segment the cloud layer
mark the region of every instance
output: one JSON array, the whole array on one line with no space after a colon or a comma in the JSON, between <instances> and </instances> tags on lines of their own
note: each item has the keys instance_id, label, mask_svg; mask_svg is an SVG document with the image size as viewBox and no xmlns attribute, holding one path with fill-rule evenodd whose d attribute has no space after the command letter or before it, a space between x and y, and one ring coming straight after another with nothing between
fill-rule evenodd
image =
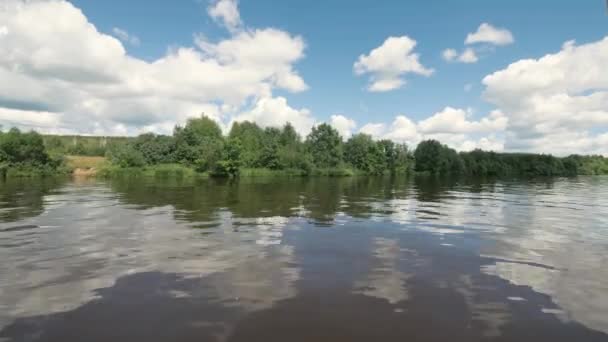
<instances>
[{"instance_id":1,"label":"cloud layer","mask_svg":"<svg viewBox=\"0 0 608 342\"><path fill-rule=\"evenodd\" d=\"M354 65L354 70L357 75L370 74L370 83L367 90L374 92L382 92L397 89L403 86L406 82L403 76L409 73L417 74L425 76L430 76L435 70L427 68L420 63L418 54L413 52L417 42L406 36L400 37L390 37L386 39L382 45L372 50L369 54L360 56Z\"/></svg>"},{"instance_id":2,"label":"cloud layer","mask_svg":"<svg viewBox=\"0 0 608 342\"><path fill-rule=\"evenodd\" d=\"M169 133L174 125L203 112L219 121L239 111L249 102L260 103L271 102L273 89L283 89L293 92L304 91L308 86L293 67L304 55L305 45L302 38L277 29L260 29L235 32L230 38L213 43L197 35L195 46L173 48L164 56L150 63L129 55L119 40L96 29L80 10L67 1L33 2L9 0L0 7L0 21L3 25L0 47L0 110L6 122L19 122L15 110L29 113L31 127L45 131L99 134L133 134L148 130ZM236 26L234 15L223 0L216 3L211 11L228 25ZM53 116L53 125L47 118Z\"/></svg>"},{"instance_id":3,"label":"cloud layer","mask_svg":"<svg viewBox=\"0 0 608 342\"><path fill-rule=\"evenodd\" d=\"M536 59L527 59L518 61L485 77L482 82L486 86L484 97L508 116L509 122L506 128L507 136L505 147L510 150L542 151L560 154L578 153L582 152L608 154L608 68L608 37L599 41L577 46L571 41L565 43L559 52Z\"/></svg>"},{"instance_id":4,"label":"cloud layer","mask_svg":"<svg viewBox=\"0 0 608 342\"><path fill-rule=\"evenodd\" d=\"M504 28L497 28L488 23L483 23L478 27L477 31L468 34L465 40L465 44L469 45L472 44L483 43L487 43L495 45L506 45L514 43L514 38L511 32Z\"/></svg>"}]
</instances>

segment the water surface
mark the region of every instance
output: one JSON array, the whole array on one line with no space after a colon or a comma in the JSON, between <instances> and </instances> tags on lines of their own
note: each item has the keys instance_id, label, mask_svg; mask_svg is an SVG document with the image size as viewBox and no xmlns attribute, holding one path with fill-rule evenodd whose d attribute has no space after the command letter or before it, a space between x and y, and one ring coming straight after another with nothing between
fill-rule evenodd
<instances>
[{"instance_id":1,"label":"water surface","mask_svg":"<svg viewBox=\"0 0 608 342\"><path fill-rule=\"evenodd\" d=\"M25 180L0 182L0 341L503 341L608 341L608 177L587 177L547 180L479 181L385 178L243 179L239 181L119 180L108 182L88 180Z\"/></svg>"}]
</instances>

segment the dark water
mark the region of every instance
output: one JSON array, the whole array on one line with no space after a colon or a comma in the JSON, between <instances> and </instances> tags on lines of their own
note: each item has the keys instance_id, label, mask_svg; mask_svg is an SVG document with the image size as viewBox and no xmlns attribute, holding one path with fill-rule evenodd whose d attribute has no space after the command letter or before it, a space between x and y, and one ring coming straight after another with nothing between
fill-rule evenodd
<instances>
[{"instance_id":1,"label":"dark water","mask_svg":"<svg viewBox=\"0 0 608 342\"><path fill-rule=\"evenodd\" d=\"M427 341L608 341L608 178L586 178L531 181L473 182L378 178L320 179L250 179L238 181L90 181L28 180L0 183L0 341Z\"/></svg>"}]
</instances>

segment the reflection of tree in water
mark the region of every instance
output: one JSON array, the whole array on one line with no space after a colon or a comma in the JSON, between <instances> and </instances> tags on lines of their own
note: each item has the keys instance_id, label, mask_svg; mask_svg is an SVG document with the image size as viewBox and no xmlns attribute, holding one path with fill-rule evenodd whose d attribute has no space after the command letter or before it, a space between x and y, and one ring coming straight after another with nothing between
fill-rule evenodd
<instances>
[{"instance_id":1,"label":"reflection of tree in water","mask_svg":"<svg viewBox=\"0 0 608 342\"><path fill-rule=\"evenodd\" d=\"M14 179L0 180L0 222L12 222L40 215L44 210L44 197L65 184L67 180L60 178L42 178L38 179L20 178Z\"/></svg>"},{"instance_id":2,"label":"reflection of tree in water","mask_svg":"<svg viewBox=\"0 0 608 342\"><path fill-rule=\"evenodd\" d=\"M170 205L176 209L174 216L178 219L213 226L219 224L220 217L218 213L227 209L235 220L235 224L246 223L248 218L305 216L318 224L331 224L335 218L336 214L342 212L351 216L364 218L383 210L378 204L389 198L407 195L408 179L404 177L368 177L334 178L321 177L317 178L245 178L238 180L155 180L136 179L114 180L110 183L113 190L118 193L122 202L147 208Z\"/></svg>"}]
</instances>

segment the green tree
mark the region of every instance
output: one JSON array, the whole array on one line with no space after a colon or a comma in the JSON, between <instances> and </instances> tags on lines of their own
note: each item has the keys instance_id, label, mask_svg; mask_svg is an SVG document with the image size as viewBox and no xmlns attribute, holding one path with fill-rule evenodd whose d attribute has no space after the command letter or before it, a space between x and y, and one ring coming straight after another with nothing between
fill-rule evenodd
<instances>
[{"instance_id":1,"label":"green tree","mask_svg":"<svg viewBox=\"0 0 608 342\"><path fill-rule=\"evenodd\" d=\"M238 175L241 164L241 159L242 145L239 139L235 138L236 139L229 139L224 145L221 159L216 162L213 169L213 174L217 176L232 176L234 177Z\"/></svg>"},{"instance_id":2,"label":"green tree","mask_svg":"<svg viewBox=\"0 0 608 342\"><path fill-rule=\"evenodd\" d=\"M12 165L22 164L26 164L42 166L51 163L51 159L47 153L45 148L43 139L41 135L33 131L22 133L18 128L13 128L8 132L0 135L0 157L2 162Z\"/></svg>"},{"instance_id":3,"label":"green tree","mask_svg":"<svg viewBox=\"0 0 608 342\"><path fill-rule=\"evenodd\" d=\"M174 131L175 145L175 159L180 162L191 165L196 165L197 169L201 171L209 170L219 159L223 146L223 139L220 127L215 121L203 115L201 118L189 119L185 127L176 127Z\"/></svg>"},{"instance_id":4,"label":"green tree","mask_svg":"<svg viewBox=\"0 0 608 342\"><path fill-rule=\"evenodd\" d=\"M144 156L141 152L134 148L133 144L115 144L110 147L107 152L107 157L113 164L123 168L134 167L142 167L146 165L146 160Z\"/></svg>"},{"instance_id":5,"label":"green tree","mask_svg":"<svg viewBox=\"0 0 608 342\"><path fill-rule=\"evenodd\" d=\"M360 170L362 170L372 174L382 174L387 168L385 152L381 146L374 141L370 135L360 133L351 137L344 145L344 157L345 161Z\"/></svg>"},{"instance_id":6,"label":"green tree","mask_svg":"<svg viewBox=\"0 0 608 342\"><path fill-rule=\"evenodd\" d=\"M241 158L243 166L248 167L262 167L261 157L264 137L264 132L257 124L247 121L241 122L234 122L229 133L229 139L239 139L242 145L242 151Z\"/></svg>"},{"instance_id":7,"label":"green tree","mask_svg":"<svg viewBox=\"0 0 608 342\"><path fill-rule=\"evenodd\" d=\"M315 165L318 167L326 168L338 166L342 160L342 139L337 130L325 123L313 128L311 132L307 137L306 142L307 147L311 154Z\"/></svg>"},{"instance_id":8,"label":"green tree","mask_svg":"<svg viewBox=\"0 0 608 342\"><path fill-rule=\"evenodd\" d=\"M459 173L464 171L464 164L459 154L454 150L446 146L435 140L425 140L418 145L414 153L415 161L415 170L421 172L428 172L432 174L438 174Z\"/></svg>"},{"instance_id":9,"label":"green tree","mask_svg":"<svg viewBox=\"0 0 608 342\"><path fill-rule=\"evenodd\" d=\"M152 133L146 133L138 136L132 143L134 148L142 154L147 164L154 165L164 163L171 163L175 162L175 154L176 148L175 139L170 136L156 135Z\"/></svg>"}]
</instances>

